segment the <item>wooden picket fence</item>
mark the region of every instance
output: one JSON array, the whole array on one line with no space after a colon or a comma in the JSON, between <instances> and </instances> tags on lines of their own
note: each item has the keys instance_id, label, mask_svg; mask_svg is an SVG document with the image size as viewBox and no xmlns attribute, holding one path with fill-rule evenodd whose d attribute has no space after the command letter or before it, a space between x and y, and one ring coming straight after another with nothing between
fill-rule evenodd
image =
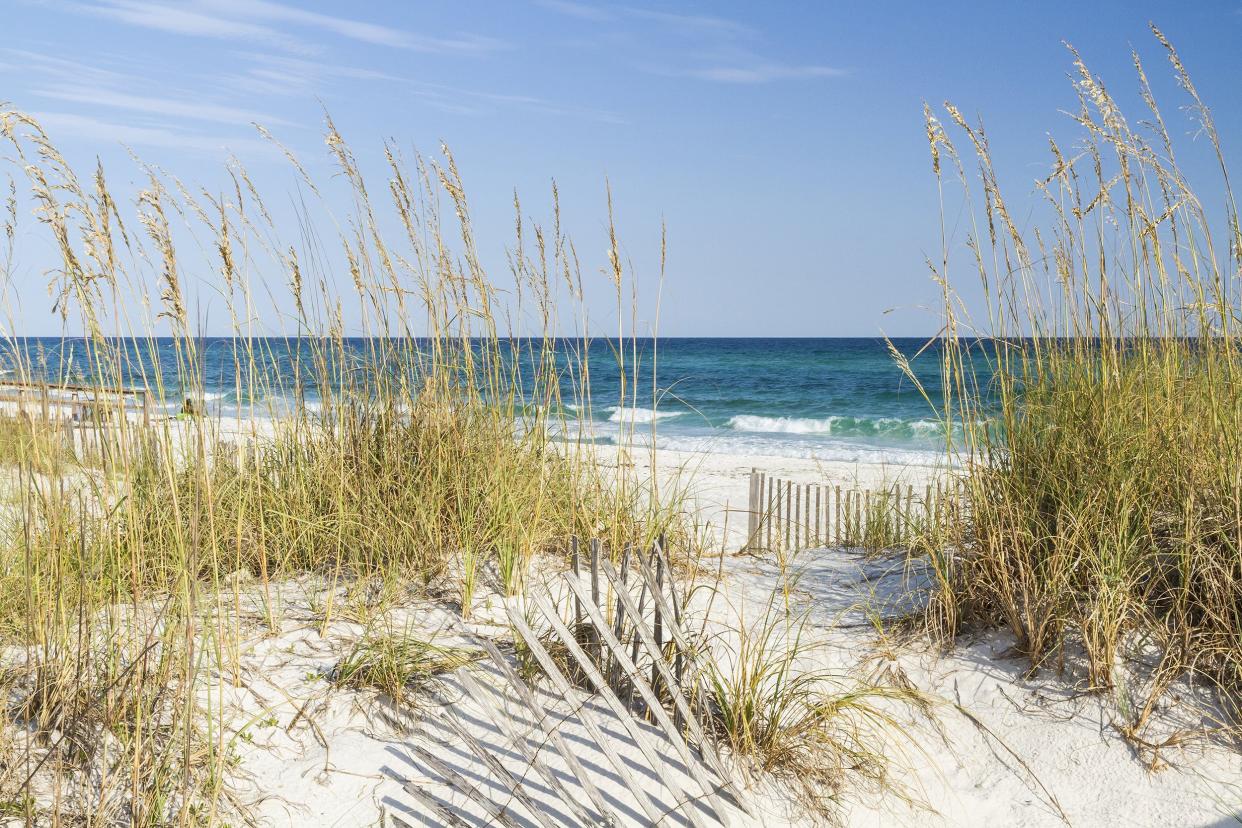
<instances>
[{"instance_id":1,"label":"wooden picket fence","mask_svg":"<svg viewBox=\"0 0 1242 828\"><path fill-rule=\"evenodd\" d=\"M748 529L745 551L785 553L823 547L861 547L871 549L907 547L945 527L960 516L962 482L955 478L941 478L917 491L913 485L896 485L883 489L863 489L816 483L798 483L773 477L753 467L750 474L747 515Z\"/></svg>"},{"instance_id":2,"label":"wooden picket fence","mask_svg":"<svg viewBox=\"0 0 1242 828\"><path fill-rule=\"evenodd\" d=\"M577 708L581 721L651 826L688 823L695 828L753 822L754 814L739 793L740 787L714 749L692 637L683 625L681 600L668 573L668 561L659 542L646 550L627 549L616 559L594 540L583 550L575 538L572 544L572 569L552 585L565 587L567 600L559 609L550 591L507 599L505 604L519 658L529 659L548 680L556 696L567 700L586 692L602 702L607 715L585 704ZM595 785L578 752L561 734L562 717L549 712L532 688L491 639L474 637L503 677L505 695L523 705L542 734L522 737L489 699L467 667L457 673L465 695L487 711L494 727L507 738L506 756L519 755L555 795L560 804L583 825L626 825ZM487 786L468 780L424 747L411 748L432 779L456 792L502 826L551 825L527 789L523 777L506 768L499 753L470 735L449 706L426 715L441 729L450 732L491 774ZM619 724L671 795L664 801L648 779L638 778L629 764L606 746L605 725L614 731ZM424 787L409 783L404 788L447 825L464 824L447 802ZM569 772L557 775L547 764L553 754ZM526 821L512 815L514 801L530 814ZM497 787L505 792L500 801L484 792Z\"/></svg>"}]
</instances>

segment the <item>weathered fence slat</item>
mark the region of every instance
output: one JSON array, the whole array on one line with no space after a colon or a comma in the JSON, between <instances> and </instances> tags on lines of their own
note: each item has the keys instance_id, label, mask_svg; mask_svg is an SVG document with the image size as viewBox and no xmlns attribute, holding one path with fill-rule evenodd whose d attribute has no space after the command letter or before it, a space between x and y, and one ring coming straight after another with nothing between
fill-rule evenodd
<instances>
[{"instance_id":1,"label":"weathered fence slat","mask_svg":"<svg viewBox=\"0 0 1242 828\"><path fill-rule=\"evenodd\" d=\"M445 723L473 754L483 761L485 765L495 778L501 781L507 788L511 796L521 803L542 828L559 828L530 797L526 792L523 785L497 758L457 721L456 716L450 715L436 717L438 721Z\"/></svg>"},{"instance_id":2,"label":"weathered fence slat","mask_svg":"<svg viewBox=\"0 0 1242 828\"><path fill-rule=\"evenodd\" d=\"M615 653L620 666L631 676L630 686L636 689L656 721L684 763L690 776L699 786L722 824L729 825L725 808L716 799L716 787L703 772L697 759L693 757L680 732L668 716L661 703L642 676L638 667L628 656L624 644L612 635L598 609L588 604L585 608L592 621L598 625L606 643ZM616 577L617 572L605 570L609 578L618 588L619 602L632 601ZM570 587L576 592L581 589L580 585L571 582ZM599 688L607 704L607 688ZM545 613L555 614L555 609L544 606ZM554 627L557 622L550 617ZM635 619L642 617L635 612Z\"/></svg>"},{"instance_id":3,"label":"weathered fence slat","mask_svg":"<svg viewBox=\"0 0 1242 828\"><path fill-rule=\"evenodd\" d=\"M480 638L479 642L515 691L519 699L536 718L538 724L550 738L550 744L570 769L596 809L608 819L615 819L601 794L559 731L559 721L549 724L553 718L526 683L518 675L493 642L486 638Z\"/></svg>"},{"instance_id":4,"label":"weathered fence slat","mask_svg":"<svg viewBox=\"0 0 1242 828\"><path fill-rule=\"evenodd\" d=\"M479 790L478 786L470 783L433 753L417 743L410 743L409 749L446 784L469 799L488 814L491 818L506 828L522 828L521 824L504 808L498 806Z\"/></svg>"},{"instance_id":5,"label":"weathered fence slat","mask_svg":"<svg viewBox=\"0 0 1242 828\"><path fill-rule=\"evenodd\" d=\"M505 738L510 748L521 755L526 763L534 769L561 801L583 825L597 824L608 819L586 809L579 800L567 790L558 775L552 771L540 757L538 750L531 750L527 739L520 734L508 716L498 713L493 705L489 703L485 693L471 674L470 667L458 668L455 674L467 697L473 699L489 720Z\"/></svg>"},{"instance_id":6,"label":"weathered fence slat","mask_svg":"<svg viewBox=\"0 0 1242 828\"><path fill-rule=\"evenodd\" d=\"M652 594L655 651L654 655L658 657L652 668L652 683L654 688L659 690L656 677L659 670L658 665L663 662L663 617L660 598L663 592L664 580L663 562L661 557L652 555L655 561L655 569L654 586L649 579L644 578L644 584ZM640 565L640 578L649 563L649 559ZM677 692L669 677L670 692Z\"/></svg>"},{"instance_id":7,"label":"weathered fence slat","mask_svg":"<svg viewBox=\"0 0 1242 828\"><path fill-rule=\"evenodd\" d=\"M662 764L648 734L638 727L635 719L621 702L592 660L578 645L573 636L564 625L555 609L544 595L536 594L534 601L563 644L596 689L598 697L618 720L646 760L655 769ZM679 802L690 802L693 798L673 776L664 780ZM701 818L694 807L687 807L681 811L695 828L706 828ZM603 636L609 636L609 631L605 622L600 631ZM616 655L625 656L623 650Z\"/></svg>"},{"instance_id":8,"label":"weathered fence slat","mask_svg":"<svg viewBox=\"0 0 1242 828\"><path fill-rule=\"evenodd\" d=\"M770 518L773 513L773 483L769 479L768 486L768 510L764 511L765 518L764 523L768 528L768 542L765 542L764 549L771 549L773 546L773 519Z\"/></svg>"},{"instance_id":9,"label":"weathered fence slat","mask_svg":"<svg viewBox=\"0 0 1242 828\"><path fill-rule=\"evenodd\" d=\"M755 508L756 504L763 502L759 490L761 479L757 469L752 466L749 483L747 519L747 539L746 550L752 550L756 544L756 535L758 527L759 515Z\"/></svg>"},{"instance_id":10,"label":"weathered fence slat","mask_svg":"<svg viewBox=\"0 0 1242 828\"><path fill-rule=\"evenodd\" d=\"M828 545L874 549L907 546L917 543L922 533L934 533L959 515L965 497L961 480L928 482L920 499L911 484L899 484L877 489L843 489L838 485L803 483L768 477L757 469L752 469L747 503L748 531L743 550L751 553L772 552L779 556Z\"/></svg>"},{"instance_id":11,"label":"weathered fence slat","mask_svg":"<svg viewBox=\"0 0 1242 828\"><path fill-rule=\"evenodd\" d=\"M669 687L673 705L681 717L704 758L736 802L749 813L736 789L731 776L717 754L698 720L689 707L685 692L679 681L672 675L658 640L647 628L641 607L635 608L628 593L621 593L623 602L633 621L635 632L644 645L653 662L653 673L658 671L661 677ZM606 577L612 578L611 564L605 560L603 564Z\"/></svg>"},{"instance_id":12,"label":"weathered fence slat","mask_svg":"<svg viewBox=\"0 0 1242 828\"><path fill-rule=\"evenodd\" d=\"M510 621L558 692L568 698L573 696L572 687L526 622L514 598L506 602L506 609ZM604 749L603 753L626 787L635 798L645 814L655 824L659 824L663 817L661 804L635 779L627 764L612 751ZM580 720L599 745L603 746L609 743L600 726L595 720L595 712L586 704L579 708Z\"/></svg>"},{"instance_id":13,"label":"weathered fence slat","mask_svg":"<svg viewBox=\"0 0 1242 828\"><path fill-rule=\"evenodd\" d=\"M694 828L732 825L731 806L753 816L699 716L708 709L700 675L691 664L693 649L683 625L680 598L667 573L669 564L661 536L647 552L635 547L623 550L619 561L604 554L600 543L592 540L590 581L582 570L581 542L570 539L571 570L563 575L568 591L564 610L544 591L508 599L503 603L518 649L530 655L559 695L570 700L576 693L569 676L586 683L604 709L579 704L574 713L644 815L643 824L663 825L673 813ZM436 746L451 746L438 734L408 748L434 781L464 797L501 828L535 824L542 828L556 828L557 821L585 825L621 824L560 732L566 717L551 714L492 641L465 630L467 638L479 642L504 679L499 688L484 689L468 666L455 671L463 699L472 702L500 740L498 748L483 742L450 707L424 716L455 738L455 744L480 761L484 769L466 774L437 754ZM666 802L615 750L609 750L604 726L615 719L672 797ZM468 825L448 801L408 780L404 788L446 825ZM527 791L526 773L509 769L500 753L522 760L548 786L544 788L564 810L550 810ZM534 730L527 732L506 716L503 699L510 698L508 687L534 719ZM773 486L788 515L802 504L804 522L810 521L810 489L800 490L794 502L788 480L784 492ZM550 635L574 667L568 672L553 658L536 628ZM570 774L559 774L543 760L544 748L561 757ZM595 810L575 797L570 782L576 781ZM759 480L751 490L757 500L772 492ZM638 718L645 713L657 730L644 729ZM681 766L663 748L660 742L667 740ZM757 538L763 524L758 517L752 525ZM572 614L572 630L560 613ZM811 538L809 522L799 537ZM500 691L500 707L491 695Z\"/></svg>"},{"instance_id":14,"label":"weathered fence slat","mask_svg":"<svg viewBox=\"0 0 1242 828\"><path fill-rule=\"evenodd\" d=\"M442 824L451 828L475 828L457 815L450 804L410 781L406 781L402 789L408 793L432 811L438 818L442 820Z\"/></svg>"},{"instance_id":15,"label":"weathered fence slat","mask_svg":"<svg viewBox=\"0 0 1242 828\"><path fill-rule=\"evenodd\" d=\"M576 535L571 538L571 565L573 574L576 579L580 574L580 563L579 540ZM583 616L583 609L580 601L575 600L575 629L580 628L582 624Z\"/></svg>"}]
</instances>

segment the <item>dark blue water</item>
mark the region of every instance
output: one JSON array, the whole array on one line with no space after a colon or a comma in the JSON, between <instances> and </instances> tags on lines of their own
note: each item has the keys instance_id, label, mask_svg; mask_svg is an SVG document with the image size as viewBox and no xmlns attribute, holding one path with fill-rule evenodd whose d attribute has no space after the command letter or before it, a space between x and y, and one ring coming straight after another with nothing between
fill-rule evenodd
<instances>
[{"instance_id":1,"label":"dark blue water","mask_svg":"<svg viewBox=\"0 0 1242 828\"><path fill-rule=\"evenodd\" d=\"M623 401L615 342L597 340L590 343L590 404L576 389L581 378L573 367L580 342L567 340L558 346L558 361L563 371L562 393L572 428L587 430L596 440L611 441L628 432L666 448L846 460L932 462L943 452L944 438L934 409L894 362L883 339L769 339L681 338L639 341L626 343L626 397ZM208 338L195 343L191 368L209 409L230 416L240 411L261 416L287 412L297 398L311 407L323 390L316 386L313 342L294 339L265 339L252 342L264 380L261 390L251 394L247 380L238 381L238 363L250 362L240 339ZM179 367L178 346L172 339L119 340L121 384L155 389L166 407L175 408L189 391L181 382L187 370ZM61 383L85 380L92 374L86 343L80 339L27 338L16 342L37 374ZM905 338L893 342L908 358L933 404L940 401L939 355L934 345L915 359L925 341ZM372 340L345 340L346 365L331 365L330 375L345 378L371 364ZM10 368L13 360L11 351L3 355Z\"/></svg>"}]
</instances>

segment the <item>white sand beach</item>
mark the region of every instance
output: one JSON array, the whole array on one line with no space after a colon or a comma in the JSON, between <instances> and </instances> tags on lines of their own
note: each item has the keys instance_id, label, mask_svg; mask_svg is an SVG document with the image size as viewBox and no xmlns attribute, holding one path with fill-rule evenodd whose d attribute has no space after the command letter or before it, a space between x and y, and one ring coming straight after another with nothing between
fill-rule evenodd
<instances>
[{"instance_id":1,"label":"white sand beach","mask_svg":"<svg viewBox=\"0 0 1242 828\"><path fill-rule=\"evenodd\" d=\"M332 3L321 0L68 0L3 4L0 74L0 828L578 828L1242 826L1242 214L1235 192L1238 3L891 4L646 2Z\"/></svg>"},{"instance_id":2,"label":"white sand beach","mask_svg":"<svg viewBox=\"0 0 1242 828\"><path fill-rule=\"evenodd\" d=\"M1013 641L1001 632L968 639L944 653L916 637L901 642L880 634L873 621L916 609L923 594L920 567L895 558L866 559L858 550L825 549L800 552L789 567L798 577L790 592L796 609L807 613L806 634L816 639L815 668L850 670L879 664L902 673L933 700L929 715L902 715L910 737L893 741L893 772L915 804L865 791L843 790L841 816L847 825L1041 826L1065 825L1203 826L1226 823L1241 805L1242 758L1225 747L1201 740L1146 756L1138 753L1115 731L1113 701L1085 690L1072 665L1026 677L1024 663L1006 653ZM281 630L273 635L258 624L256 604L238 658L238 682L224 685L216 702L236 725L238 801L272 826L333 826L385 824L440 825L405 787L410 784L451 804L468 824L486 824L489 814L439 782L427 763L425 750L510 808L517 824L574 824L559 797L539 779L510 737L544 738L527 708L512 695L495 666L481 660L471 673L488 702L483 704L451 675L411 704L396 708L372 692L333 688L325 678L365 628L362 619L336 619L321 628L325 584L309 581L278 585ZM674 804L693 780L652 771L628 734L602 705L583 694L570 699L543 684L540 698L622 824L642 824L643 812L610 764L610 756L627 764L658 801ZM923 478L930 469L851 468L758 457L661 455L662 476L688 475L704 522L734 523L751 468L809 482L827 473L844 482ZM688 615L707 612L726 649L739 627L759 620L785 578L774 561L739 554L729 541L717 565L723 577L710 605L691 603ZM446 642L468 643L463 634L502 635L501 596L483 595L469 624L462 625L455 611L431 599L413 600L369 622ZM769 779L742 791L752 813L732 810L737 825L813 825L793 790ZM489 748L515 778L524 780L537 816L509 796L446 722L448 717ZM583 704L602 725L604 745L581 722ZM553 773L573 778L554 751L541 752ZM642 725L672 764L680 767L656 728ZM1182 711L1165 710L1157 727L1174 728ZM687 824L676 814L666 824ZM257 588L241 588L254 599Z\"/></svg>"}]
</instances>

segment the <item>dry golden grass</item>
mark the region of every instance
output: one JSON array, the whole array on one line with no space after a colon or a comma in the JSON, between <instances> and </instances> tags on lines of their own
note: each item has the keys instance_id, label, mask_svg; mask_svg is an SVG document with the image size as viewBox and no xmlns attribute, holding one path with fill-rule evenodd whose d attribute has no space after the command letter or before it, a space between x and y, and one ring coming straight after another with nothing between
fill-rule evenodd
<instances>
[{"instance_id":1,"label":"dry golden grass","mask_svg":"<svg viewBox=\"0 0 1242 828\"><path fill-rule=\"evenodd\" d=\"M791 614L775 593L760 618L732 632L729 652L705 660L708 699L714 730L737 758L757 773L781 779L796 791L799 805L811 815L831 821L838 817L842 800L846 795L895 795L910 804L917 804L913 795L892 773L894 765L901 765L915 746L912 719L931 714L931 700L894 672L825 667L818 664L822 642L814 641L807 628L807 614Z\"/></svg>"},{"instance_id":2,"label":"dry golden grass","mask_svg":"<svg viewBox=\"0 0 1242 828\"><path fill-rule=\"evenodd\" d=\"M367 615L376 589L390 600L412 592L448 597L468 616L481 590L520 593L536 560L555 561L572 534L604 538L612 550L685 533L676 492L660 496L623 470L604 473L587 447L553 441L567 371L578 402L590 405L585 340L563 362L554 335L563 290L572 304L583 294L576 259L554 211L551 232L519 222L510 254L509 293L482 266L461 178L446 148L439 163L406 163L387 146L388 180L372 187L329 120L326 139L344 190L330 197L293 164L316 200L299 208L294 238L285 240L244 167L230 163L231 193L197 195L173 176L143 165L143 189L128 207L112 195L101 167L84 181L32 117L0 107L0 139L28 188L7 210L5 262L12 262L20 200L59 255L53 292L67 329L84 332L90 382L104 391L122 388L134 355L109 334L138 337L167 332L176 339L172 358L151 349L143 383L158 399L170 396L164 377L192 399L204 398L194 291L207 289L223 299L237 349L232 380L239 400L317 395L321 410L301 405L273 420L259 404L233 422L210 417L162 420L144 429L133 412L112 411L85 452L85 428L65 440L60 419L0 420L0 463L13 472L0 525L0 662L12 703L0 728L0 804L37 822L55 818L93 824L198 825L243 818L229 793L234 764L228 720L209 692L213 682L233 674L242 612L238 584L263 597L262 620L274 632L283 623L274 589L283 580L312 575L326 585L317 620ZM338 666L341 687L374 686L396 697L435 665L430 649L395 640L369 640ZM7 331L17 380L38 379L41 361ZM290 366L272 358L269 334L301 337ZM362 346L346 345L344 308L349 306L366 338ZM339 247L331 251L313 228L323 221L338 229ZM622 279L614 229L609 279ZM348 217L331 214L339 203L353 205Z\"/></svg>"},{"instance_id":3,"label":"dry golden grass","mask_svg":"<svg viewBox=\"0 0 1242 828\"><path fill-rule=\"evenodd\" d=\"M964 438L949 445L964 461L965 511L932 559L940 585L928 619L945 636L975 622L1011 629L1035 669L1084 653L1091 687L1112 688L1131 656L1155 654L1158 662L1140 698L1127 703L1124 730L1135 739L1172 683L1183 678L1206 679L1229 695L1242 688L1242 568L1242 353L1239 349L1237 280L1242 253L1242 233L1214 123L1172 46L1153 28L1219 171L1223 204L1204 205L1175 161L1177 152L1137 54L1134 60L1147 120L1133 127L1105 86L1073 53L1080 107L1072 116L1082 131L1072 150L1052 143L1052 169L1037 185L1046 198L1029 231L1019 227L1001 190L983 129L946 104L946 122L928 111L927 124L935 173L959 184L984 213L966 240L970 279L982 281L985 304L973 317L952 285L961 277L948 239L932 274L944 291L943 367L945 420L966 425ZM977 164L969 171L952 137L963 136Z\"/></svg>"}]
</instances>

